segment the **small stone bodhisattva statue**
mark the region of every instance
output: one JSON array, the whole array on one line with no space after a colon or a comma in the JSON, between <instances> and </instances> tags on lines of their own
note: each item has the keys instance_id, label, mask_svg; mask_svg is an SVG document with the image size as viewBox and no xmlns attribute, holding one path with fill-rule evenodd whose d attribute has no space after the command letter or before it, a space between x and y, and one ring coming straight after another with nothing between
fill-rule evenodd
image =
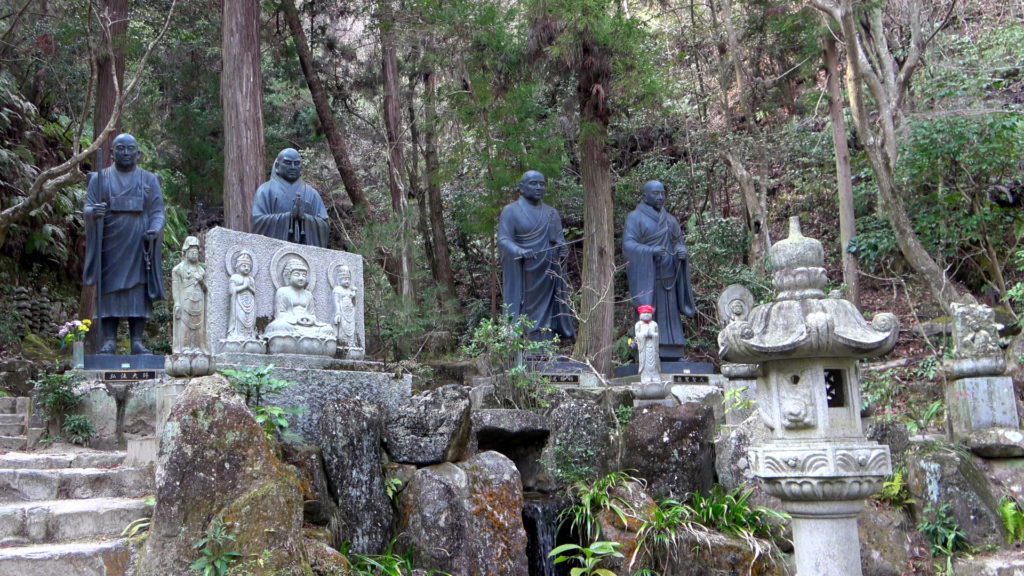
<instances>
[{"instance_id":1,"label":"small stone bodhisattva statue","mask_svg":"<svg viewBox=\"0 0 1024 576\"><path fill-rule=\"evenodd\" d=\"M639 319L634 326L635 339L638 351L638 370L641 385L650 385L654 384L661 385L662 379L660 371L659 338L658 324L653 319L654 310L652 306L644 305L637 308Z\"/></svg>"},{"instance_id":2,"label":"small stone bodhisattva statue","mask_svg":"<svg viewBox=\"0 0 1024 576\"><path fill-rule=\"evenodd\" d=\"M337 338L338 346L346 349L346 356L352 358L362 356L356 328L356 301L358 290L352 285L351 276L351 269L345 265L337 267L336 274L336 283L332 291L333 313L333 321L337 331Z\"/></svg>"}]
</instances>

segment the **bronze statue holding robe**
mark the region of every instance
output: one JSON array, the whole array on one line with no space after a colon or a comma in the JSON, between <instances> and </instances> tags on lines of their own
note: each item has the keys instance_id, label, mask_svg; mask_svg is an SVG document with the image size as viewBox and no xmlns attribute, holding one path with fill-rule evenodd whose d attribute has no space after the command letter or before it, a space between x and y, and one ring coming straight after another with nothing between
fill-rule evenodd
<instances>
[{"instance_id":1,"label":"bronze statue holding robe","mask_svg":"<svg viewBox=\"0 0 1024 576\"><path fill-rule=\"evenodd\" d=\"M560 260L567 252L560 216L555 209L542 202L545 184L545 177L537 171L527 171L519 184L520 198L503 209L499 219L497 241L502 254L504 302L515 319L524 314L535 324L530 337L544 339L553 334L565 339L575 338L575 332L565 293L565 286Z\"/></svg>"},{"instance_id":2,"label":"bronze statue holding robe","mask_svg":"<svg viewBox=\"0 0 1024 576\"><path fill-rule=\"evenodd\" d=\"M681 315L694 316L696 311L690 280L688 253L678 220L663 209L665 194L663 185L655 180L643 185L643 201L627 216L623 239L623 248L627 261L627 272L632 306L649 305L654 307L655 319L659 327L661 359L676 360L683 358L685 340Z\"/></svg>"},{"instance_id":3,"label":"bronze statue holding robe","mask_svg":"<svg viewBox=\"0 0 1024 576\"><path fill-rule=\"evenodd\" d=\"M130 134L120 134L112 144L114 165L90 176L84 208L86 223L87 246L83 280L86 285L97 285L97 317L100 321L103 337L100 354L115 353L117 328L121 318L128 318L132 354L149 354L142 341L146 320L152 316L152 302L165 298L161 268L161 247L165 216L160 182L156 175L136 167L139 151L137 141Z\"/></svg>"},{"instance_id":4,"label":"bronze statue holding robe","mask_svg":"<svg viewBox=\"0 0 1024 576\"><path fill-rule=\"evenodd\" d=\"M251 228L254 233L299 244L326 247L329 236L329 232L326 208L318 192L301 179L301 158L296 150L288 148L281 151L276 159L270 180L258 188L253 204L251 218Z\"/></svg>"}]
</instances>

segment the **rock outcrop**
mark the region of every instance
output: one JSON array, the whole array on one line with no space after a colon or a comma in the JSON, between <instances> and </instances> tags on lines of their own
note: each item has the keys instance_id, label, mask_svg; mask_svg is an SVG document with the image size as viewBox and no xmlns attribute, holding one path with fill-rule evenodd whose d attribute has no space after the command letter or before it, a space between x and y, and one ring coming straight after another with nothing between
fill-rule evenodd
<instances>
[{"instance_id":1,"label":"rock outcrop","mask_svg":"<svg viewBox=\"0 0 1024 576\"><path fill-rule=\"evenodd\" d=\"M470 415L470 404L469 389L456 385L447 385L411 398L407 403L399 407L386 423L385 434L388 452L394 462L423 465L457 461L463 457L469 440L472 427Z\"/></svg>"},{"instance_id":2,"label":"rock outcrop","mask_svg":"<svg viewBox=\"0 0 1024 576\"><path fill-rule=\"evenodd\" d=\"M399 534L395 549L401 552L412 550L414 565L421 568L439 570L455 576L470 576L480 574L498 574L510 576L526 576L528 572L526 553L527 539L522 519L523 499L519 474L511 460L496 452L483 452L460 464L444 463L419 469L400 497Z\"/></svg>"},{"instance_id":3,"label":"rock outcrop","mask_svg":"<svg viewBox=\"0 0 1024 576\"><path fill-rule=\"evenodd\" d=\"M715 452L713 443L715 423L713 410L705 404L689 403L676 407L654 406L644 408L635 412L627 427L623 442L623 469L635 469L637 475L647 481L647 491L657 497L669 497L679 500L684 500L694 493L707 493L714 483Z\"/></svg>"},{"instance_id":4,"label":"rock outcrop","mask_svg":"<svg viewBox=\"0 0 1024 576\"><path fill-rule=\"evenodd\" d=\"M175 404L163 433L157 471L156 502L151 532L142 555L140 573L144 576L177 576L190 573L189 566L200 553L192 548L216 519L222 518L235 538L230 547L244 559L256 559L271 551L260 567L254 567L254 574L308 575L310 570L304 559L301 531L302 521L302 496L298 481L290 468L282 464L271 451L263 432L240 397L236 395L224 377L216 375L192 380Z\"/></svg>"}]
</instances>

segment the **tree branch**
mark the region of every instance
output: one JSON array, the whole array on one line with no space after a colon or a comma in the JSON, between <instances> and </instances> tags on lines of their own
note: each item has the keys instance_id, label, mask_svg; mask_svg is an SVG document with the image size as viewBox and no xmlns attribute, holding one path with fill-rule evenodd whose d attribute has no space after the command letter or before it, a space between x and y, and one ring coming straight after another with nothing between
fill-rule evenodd
<instances>
[{"instance_id":1,"label":"tree branch","mask_svg":"<svg viewBox=\"0 0 1024 576\"><path fill-rule=\"evenodd\" d=\"M76 154L61 164L49 168L39 173L31 185L27 195L22 201L0 212L0 248L4 245L11 225L21 221L33 211L50 201L62 187L81 179L81 173L72 173L76 168L95 153L112 134L122 114L126 98L133 92L144 71L146 64L154 49L162 39L168 29L178 0L172 0L164 25L158 35L148 46L139 63L138 70L123 93L115 79L115 90L116 96L114 110L108 123L87 149ZM109 46L111 39L108 31L104 25L105 36Z\"/></svg>"}]
</instances>

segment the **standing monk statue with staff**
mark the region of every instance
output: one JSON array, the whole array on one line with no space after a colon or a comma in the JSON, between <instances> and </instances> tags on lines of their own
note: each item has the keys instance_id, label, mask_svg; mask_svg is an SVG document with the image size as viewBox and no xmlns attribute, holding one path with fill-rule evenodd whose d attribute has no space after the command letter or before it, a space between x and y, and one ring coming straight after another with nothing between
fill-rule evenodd
<instances>
[{"instance_id":1,"label":"standing monk statue with staff","mask_svg":"<svg viewBox=\"0 0 1024 576\"><path fill-rule=\"evenodd\" d=\"M675 217L663 209L665 198L665 188L659 181L648 181L642 188L642 202L627 216L623 236L623 248L627 261L627 274L632 303L636 306L652 306L660 337L660 356L662 360L678 360L684 357L685 338L681 316L693 317L696 311L690 279L688 252L680 226Z\"/></svg>"},{"instance_id":2,"label":"standing monk statue with staff","mask_svg":"<svg viewBox=\"0 0 1024 576\"><path fill-rule=\"evenodd\" d=\"M97 315L102 331L101 355L115 353L117 329L121 318L128 319L132 354L150 354L142 342L146 320L152 316L152 302L165 298L161 267L161 248L165 217L160 181L155 175L136 166L139 155L138 143L130 134L121 134L114 139L112 147L113 164L90 179L84 209L86 222L87 248L83 278L85 285L97 285Z\"/></svg>"},{"instance_id":3,"label":"standing monk statue with staff","mask_svg":"<svg viewBox=\"0 0 1024 576\"><path fill-rule=\"evenodd\" d=\"M563 339L575 339L575 332L565 293L565 285L560 261L568 252L559 215L556 210L542 202L545 186L545 176L531 169L522 176L519 186L520 198L503 209L499 218L497 240L502 255L504 302L515 319L524 313L535 325L530 335L532 339L548 339L553 333ZM551 332L542 332L545 328Z\"/></svg>"},{"instance_id":4,"label":"standing monk statue with staff","mask_svg":"<svg viewBox=\"0 0 1024 576\"><path fill-rule=\"evenodd\" d=\"M251 228L253 233L300 244L327 247L329 232L326 208L318 192L301 179L301 159L298 151L286 147L276 158L270 180L258 188L253 204L251 218Z\"/></svg>"}]
</instances>

